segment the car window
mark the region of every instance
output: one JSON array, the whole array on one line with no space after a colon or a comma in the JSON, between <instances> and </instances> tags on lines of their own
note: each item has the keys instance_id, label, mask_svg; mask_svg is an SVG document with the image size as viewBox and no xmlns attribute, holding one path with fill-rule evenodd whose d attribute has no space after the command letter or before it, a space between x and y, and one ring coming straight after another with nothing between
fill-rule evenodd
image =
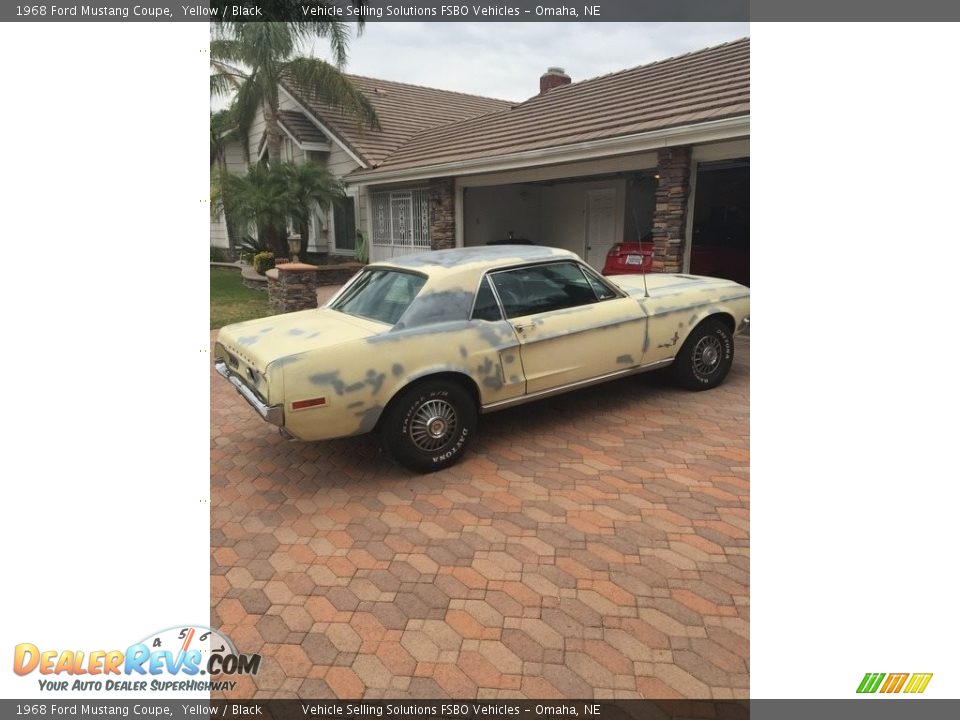
<instances>
[{"instance_id":1,"label":"car window","mask_svg":"<svg viewBox=\"0 0 960 720\"><path fill-rule=\"evenodd\" d=\"M420 291L426 281L425 277L412 273L378 268L364 271L330 307L341 312L385 323L394 326Z\"/></svg>"},{"instance_id":2,"label":"car window","mask_svg":"<svg viewBox=\"0 0 960 720\"><path fill-rule=\"evenodd\" d=\"M475 301L472 315L472 319L477 319L495 321L503 319L499 305L493 292L489 284L489 277L484 277L481 282L478 289Z\"/></svg>"},{"instance_id":3,"label":"car window","mask_svg":"<svg viewBox=\"0 0 960 720\"><path fill-rule=\"evenodd\" d=\"M595 293L598 300L602 301L612 299L617 297L616 293L593 273L589 269L584 271L588 281Z\"/></svg>"},{"instance_id":4,"label":"car window","mask_svg":"<svg viewBox=\"0 0 960 720\"><path fill-rule=\"evenodd\" d=\"M522 268L494 273L492 278L507 317L511 318L563 309L598 302L598 295L578 265L574 263L564 262Z\"/></svg>"}]
</instances>

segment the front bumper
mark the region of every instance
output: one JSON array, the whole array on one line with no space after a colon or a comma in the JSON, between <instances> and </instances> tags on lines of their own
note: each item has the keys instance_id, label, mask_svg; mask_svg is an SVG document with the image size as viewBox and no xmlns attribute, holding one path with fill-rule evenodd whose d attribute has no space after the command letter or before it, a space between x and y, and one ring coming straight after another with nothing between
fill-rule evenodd
<instances>
[{"instance_id":1,"label":"front bumper","mask_svg":"<svg viewBox=\"0 0 960 720\"><path fill-rule=\"evenodd\" d=\"M238 392L256 411L266 422L282 427L284 422L284 413L282 405L268 406L242 381L238 375L232 372L224 360L216 360L215 367L217 373L229 381L235 387Z\"/></svg>"}]
</instances>

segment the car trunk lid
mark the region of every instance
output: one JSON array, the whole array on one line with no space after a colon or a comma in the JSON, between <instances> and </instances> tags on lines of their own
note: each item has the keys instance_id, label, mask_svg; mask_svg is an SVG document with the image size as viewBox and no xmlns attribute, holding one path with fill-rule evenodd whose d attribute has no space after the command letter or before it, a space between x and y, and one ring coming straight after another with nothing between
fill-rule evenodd
<instances>
[{"instance_id":1,"label":"car trunk lid","mask_svg":"<svg viewBox=\"0 0 960 720\"><path fill-rule=\"evenodd\" d=\"M261 374L271 362L314 349L333 346L353 340L368 337L389 330L389 325L349 315L326 307L284 314L227 326L220 330L217 340L228 352Z\"/></svg>"}]
</instances>

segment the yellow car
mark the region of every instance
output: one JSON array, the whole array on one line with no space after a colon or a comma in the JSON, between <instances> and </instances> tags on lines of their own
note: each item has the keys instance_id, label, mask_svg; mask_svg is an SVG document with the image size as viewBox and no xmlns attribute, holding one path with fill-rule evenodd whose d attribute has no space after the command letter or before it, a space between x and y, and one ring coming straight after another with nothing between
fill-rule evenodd
<instances>
[{"instance_id":1,"label":"yellow car","mask_svg":"<svg viewBox=\"0 0 960 720\"><path fill-rule=\"evenodd\" d=\"M421 473L441 469L459 460L477 431L478 415L615 378L671 365L679 385L694 390L710 389L723 381L733 361L734 336L749 323L749 289L727 280L678 274L629 275L613 279L601 276L571 252L539 246L492 246L427 252L369 265L351 279L324 307L265 318L223 327L215 347L216 368L267 422L277 425L286 437L314 441L378 431L386 447L405 466Z\"/></svg>"}]
</instances>

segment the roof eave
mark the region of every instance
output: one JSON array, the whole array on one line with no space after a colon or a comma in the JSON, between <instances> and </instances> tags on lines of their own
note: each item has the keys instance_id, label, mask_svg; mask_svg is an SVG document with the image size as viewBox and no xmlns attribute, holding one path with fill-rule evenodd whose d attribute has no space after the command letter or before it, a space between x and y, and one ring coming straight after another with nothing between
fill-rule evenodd
<instances>
[{"instance_id":1,"label":"roof eave","mask_svg":"<svg viewBox=\"0 0 960 720\"><path fill-rule=\"evenodd\" d=\"M661 129L632 135L588 141L561 146L526 151L491 157L476 158L401 169L365 169L352 172L346 178L351 184L362 185L401 182L519 169L529 167L587 160L603 157L648 151L664 147L726 140L749 136L749 114L722 119Z\"/></svg>"},{"instance_id":2,"label":"roof eave","mask_svg":"<svg viewBox=\"0 0 960 720\"><path fill-rule=\"evenodd\" d=\"M328 123L323 122L313 110L297 97L293 90L289 88L281 81L278 85L280 89L314 125L338 146L353 160L362 168L368 168L370 163L357 149Z\"/></svg>"}]
</instances>

